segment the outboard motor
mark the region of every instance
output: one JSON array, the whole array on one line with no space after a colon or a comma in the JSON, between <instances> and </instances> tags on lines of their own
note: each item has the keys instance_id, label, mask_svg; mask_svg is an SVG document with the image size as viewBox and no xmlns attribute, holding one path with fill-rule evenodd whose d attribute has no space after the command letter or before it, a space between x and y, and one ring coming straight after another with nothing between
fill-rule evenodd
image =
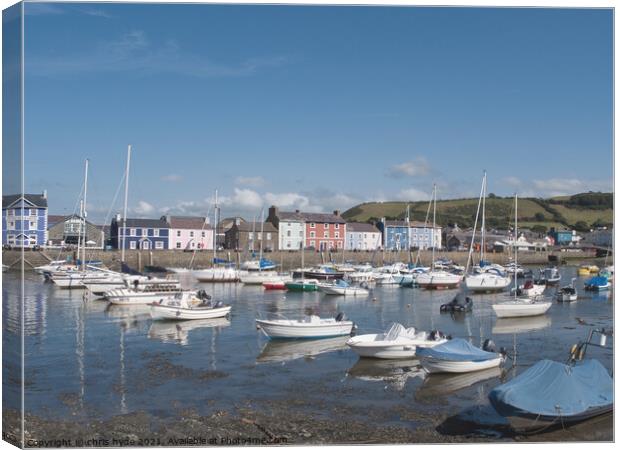
<instances>
[{"instance_id":1,"label":"outboard motor","mask_svg":"<svg viewBox=\"0 0 620 450\"><path fill-rule=\"evenodd\" d=\"M441 331L437 330L432 330L429 335L429 340L434 341L442 339L444 336L444 335Z\"/></svg>"},{"instance_id":2,"label":"outboard motor","mask_svg":"<svg viewBox=\"0 0 620 450\"><path fill-rule=\"evenodd\" d=\"M483 344L482 349L488 352L496 352L496 347L494 342L490 339L486 339Z\"/></svg>"},{"instance_id":3,"label":"outboard motor","mask_svg":"<svg viewBox=\"0 0 620 450\"><path fill-rule=\"evenodd\" d=\"M342 312L340 312L335 318L336 321L339 322L344 321L346 318L345 314Z\"/></svg>"}]
</instances>

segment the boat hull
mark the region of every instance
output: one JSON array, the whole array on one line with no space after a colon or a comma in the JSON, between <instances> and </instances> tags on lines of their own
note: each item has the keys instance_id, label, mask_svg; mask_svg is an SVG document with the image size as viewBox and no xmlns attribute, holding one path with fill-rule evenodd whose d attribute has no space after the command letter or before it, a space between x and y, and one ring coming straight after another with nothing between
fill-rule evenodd
<instances>
[{"instance_id":1,"label":"boat hull","mask_svg":"<svg viewBox=\"0 0 620 450\"><path fill-rule=\"evenodd\" d=\"M355 287L348 287L326 286L319 286L318 289L322 292L327 295L357 296L365 296L369 295L369 291L366 289Z\"/></svg>"},{"instance_id":2,"label":"boat hull","mask_svg":"<svg viewBox=\"0 0 620 450\"><path fill-rule=\"evenodd\" d=\"M297 292L308 292L317 291L318 289L318 285L313 283L290 282L285 284L286 288L290 291Z\"/></svg>"},{"instance_id":3,"label":"boat hull","mask_svg":"<svg viewBox=\"0 0 620 450\"><path fill-rule=\"evenodd\" d=\"M472 372L491 368L499 366L504 359L500 356L496 358L483 361L451 361L432 358L421 358L420 360L421 364L426 371L430 373L461 373Z\"/></svg>"},{"instance_id":4,"label":"boat hull","mask_svg":"<svg viewBox=\"0 0 620 450\"><path fill-rule=\"evenodd\" d=\"M498 318L524 317L541 315L546 313L551 306L551 302L540 302L525 304L518 302L506 302L492 305L494 311Z\"/></svg>"},{"instance_id":5,"label":"boat hull","mask_svg":"<svg viewBox=\"0 0 620 450\"><path fill-rule=\"evenodd\" d=\"M343 336L350 335L354 325L352 321L346 321L336 322L327 325L323 324L303 323L296 325L291 325L281 324L274 321L256 319L257 325L265 335L271 338L291 338L295 339L304 338L321 338Z\"/></svg>"},{"instance_id":6,"label":"boat hull","mask_svg":"<svg viewBox=\"0 0 620 450\"><path fill-rule=\"evenodd\" d=\"M493 275L482 274L478 275L474 275L465 277L465 283L468 290L474 292L493 292L502 291L510 285L511 281L510 278Z\"/></svg>"},{"instance_id":7,"label":"boat hull","mask_svg":"<svg viewBox=\"0 0 620 450\"><path fill-rule=\"evenodd\" d=\"M221 318L227 316L230 312L232 306L226 306L215 308L182 308L157 304L151 305L150 311L151 317L155 320L181 320L204 319L208 319Z\"/></svg>"}]
</instances>

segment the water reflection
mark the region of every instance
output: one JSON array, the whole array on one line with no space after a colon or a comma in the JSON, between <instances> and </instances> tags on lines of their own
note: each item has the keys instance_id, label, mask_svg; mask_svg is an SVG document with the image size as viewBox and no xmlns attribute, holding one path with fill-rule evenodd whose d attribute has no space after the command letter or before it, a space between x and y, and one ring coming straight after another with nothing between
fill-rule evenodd
<instances>
[{"instance_id":1,"label":"water reflection","mask_svg":"<svg viewBox=\"0 0 620 450\"><path fill-rule=\"evenodd\" d=\"M152 321L148 333L149 339L154 339L166 343L172 343L182 345L189 345L189 331L200 329L214 328L218 329L230 326L231 322L226 318L219 318L217 319L208 319L185 321Z\"/></svg>"},{"instance_id":2,"label":"water reflection","mask_svg":"<svg viewBox=\"0 0 620 450\"><path fill-rule=\"evenodd\" d=\"M256 363L267 363L291 361L299 358L316 356L320 354L346 349L346 342L349 338L348 336L324 339L288 340L270 340L263 347L261 352L256 359Z\"/></svg>"},{"instance_id":3,"label":"water reflection","mask_svg":"<svg viewBox=\"0 0 620 450\"><path fill-rule=\"evenodd\" d=\"M407 380L414 378L424 379L425 373L418 361L414 359L396 360L385 360L366 358L359 358L356 362L347 372L348 376L366 381L382 381L387 383L395 389L399 391L404 389Z\"/></svg>"},{"instance_id":4,"label":"water reflection","mask_svg":"<svg viewBox=\"0 0 620 450\"><path fill-rule=\"evenodd\" d=\"M422 399L431 400L436 397L450 394L458 391L483 381L501 376L502 370L498 367L461 374L447 374L439 373L427 375L422 385L416 392L416 399Z\"/></svg>"},{"instance_id":5,"label":"water reflection","mask_svg":"<svg viewBox=\"0 0 620 450\"><path fill-rule=\"evenodd\" d=\"M498 318L495 323L492 330L493 334L507 334L524 333L543 329L549 327L551 324L551 318L546 315L542 315L538 316L517 318Z\"/></svg>"}]
</instances>

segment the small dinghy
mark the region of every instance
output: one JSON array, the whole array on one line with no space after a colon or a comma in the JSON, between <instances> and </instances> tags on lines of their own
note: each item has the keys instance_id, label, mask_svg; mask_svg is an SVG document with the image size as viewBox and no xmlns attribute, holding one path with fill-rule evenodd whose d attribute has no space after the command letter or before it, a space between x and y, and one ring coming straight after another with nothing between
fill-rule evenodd
<instances>
[{"instance_id":1,"label":"small dinghy","mask_svg":"<svg viewBox=\"0 0 620 450\"><path fill-rule=\"evenodd\" d=\"M498 318L524 317L541 315L546 313L551 306L552 302L548 301L541 301L528 297L523 296L519 297L513 297L503 302L492 305L492 308Z\"/></svg>"},{"instance_id":2,"label":"small dinghy","mask_svg":"<svg viewBox=\"0 0 620 450\"><path fill-rule=\"evenodd\" d=\"M573 282L577 279L573 278L570 285L560 288L557 293L556 296L558 302L572 302L578 300L578 294Z\"/></svg>"},{"instance_id":3,"label":"small dinghy","mask_svg":"<svg viewBox=\"0 0 620 450\"><path fill-rule=\"evenodd\" d=\"M286 282L285 284L286 288L290 291L297 292L308 292L317 291L318 287L319 281L315 279L295 279L294 281Z\"/></svg>"},{"instance_id":4,"label":"small dinghy","mask_svg":"<svg viewBox=\"0 0 620 450\"><path fill-rule=\"evenodd\" d=\"M196 319L208 319L226 317L230 312L232 306L226 305L219 301L215 303L211 302L211 297L202 290L196 293L189 291L181 292L172 297L163 299L158 302L151 303L150 314L153 319L185 320Z\"/></svg>"},{"instance_id":5,"label":"small dinghy","mask_svg":"<svg viewBox=\"0 0 620 450\"><path fill-rule=\"evenodd\" d=\"M267 337L274 338L323 338L350 335L355 327L353 321L348 321L343 313L339 313L335 318L321 318L315 315L308 316L300 320L296 320L284 318L280 319L256 319L257 326Z\"/></svg>"},{"instance_id":6,"label":"small dinghy","mask_svg":"<svg viewBox=\"0 0 620 450\"><path fill-rule=\"evenodd\" d=\"M609 289L610 285L608 279L603 276L596 276L589 279L585 282L585 289L589 291L601 291Z\"/></svg>"},{"instance_id":7,"label":"small dinghy","mask_svg":"<svg viewBox=\"0 0 620 450\"><path fill-rule=\"evenodd\" d=\"M418 332L413 328L406 328L402 325L397 323L393 323L386 332L378 334L368 334L353 337L347 341L347 345L356 353L361 357L388 359L393 359L414 358L418 348L431 347L447 342L447 340L441 332L435 331L429 333L425 332Z\"/></svg>"},{"instance_id":8,"label":"small dinghy","mask_svg":"<svg viewBox=\"0 0 620 450\"><path fill-rule=\"evenodd\" d=\"M485 341L482 349L474 346L464 339L457 338L430 348L418 348L417 355L424 369L430 373L460 373L471 372L499 366L505 359L506 353L502 348L498 354L494 352L494 344L489 340Z\"/></svg>"},{"instance_id":9,"label":"small dinghy","mask_svg":"<svg viewBox=\"0 0 620 450\"><path fill-rule=\"evenodd\" d=\"M440 305L440 312L471 312L473 307L473 302L471 298L459 293L451 302Z\"/></svg>"},{"instance_id":10,"label":"small dinghy","mask_svg":"<svg viewBox=\"0 0 620 450\"><path fill-rule=\"evenodd\" d=\"M596 360L585 360L569 365L549 360L542 360L537 363L510 381L495 388L489 393L489 400L498 413L508 418L515 428L545 427L556 423L564 425L581 421L609 412L613 411L613 380L601 363Z\"/></svg>"},{"instance_id":11,"label":"small dinghy","mask_svg":"<svg viewBox=\"0 0 620 450\"><path fill-rule=\"evenodd\" d=\"M320 283L318 286L319 291L323 292L324 294L331 295L358 296L366 296L369 294L369 290L362 287L352 286L348 283L341 279L337 279L334 283Z\"/></svg>"}]
</instances>

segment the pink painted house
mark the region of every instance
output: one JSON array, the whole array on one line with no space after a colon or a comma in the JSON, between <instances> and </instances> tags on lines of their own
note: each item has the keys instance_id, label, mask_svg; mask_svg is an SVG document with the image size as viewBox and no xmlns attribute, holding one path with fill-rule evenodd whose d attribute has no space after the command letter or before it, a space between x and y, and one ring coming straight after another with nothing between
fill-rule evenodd
<instances>
[{"instance_id":1,"label":"pink painted house","mask_svg":"<svg viewBox=\"0 0 620 450\"><path fill-rule=\"evenodd\" d=\"M161 217L170 225L169 240L169 248L183 250L213 250L214 231L213 228L209 223L209 219L204 217L176 216L168 216Z\"/></svg>"}]
</instances>

